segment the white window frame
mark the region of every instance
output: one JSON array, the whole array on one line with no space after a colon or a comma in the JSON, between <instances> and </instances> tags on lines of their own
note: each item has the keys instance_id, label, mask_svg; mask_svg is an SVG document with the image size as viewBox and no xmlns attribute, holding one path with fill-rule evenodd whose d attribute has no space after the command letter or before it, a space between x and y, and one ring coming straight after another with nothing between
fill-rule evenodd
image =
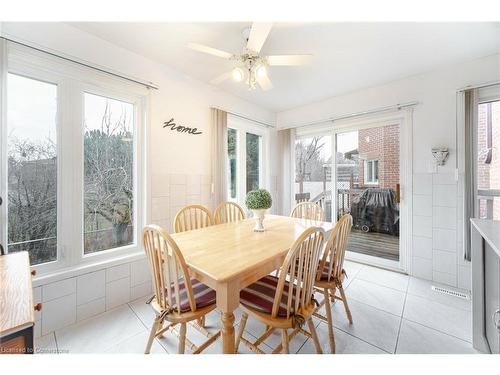
<instances>
[{"instance_id":1,"label":"white window frame","mask_svg":"<svg viewBox=\"0 0 500 375\"><path fill-rule=\"evenodd\" d=\"M374 166L376 161L377 163L377 175L378 175L378 174L379 160L377 159L368 159L370 160L365 160L364 165L364 184L367 185L379 185L379 180L378 176L377 177L377 179L369 179L369 169L371 169L372 176L375 176L375 170Z\"/></svg>"},{"instance_id":2,"label":"white window frame","mask_svg":"<svg viewBox=\"0 0 500 375\"><path fill-rule=\"evenodd\" d=\"M237 131L237 148L236 152L237 156L237 175L236 179L237 183L236 190L236 200L240 205L244 205L246 193L246 133L251 133L260 136L260 141L259 176L259 184L260 188L269 189L268 185L270 180L269 175L269 165L268 161L269 149L269 129L264 127L228 114L228 123L227 127ZM228 199L230 199L229 194L228 190Z\"/></svg>"},{"instance_id":3,"label":"white window frame","mask_svg":"<svg viewBox=\"0 0 500 375\"><path fill-rule=\"evenodd\" d=\"M7 48L7 66L3 68L2 73L11 73L42 81L57 84L57 158L58 162L57 189L57 260L33 266L39 276L48 276L56 272L71 271L128 257L143 254L140 238L140 231L148 219L146 180L147 174L146 144L147 140L146 114L147 102L147 89L143 87L73 63L24 47L8 43ZM127 102L134 105L134 194L134 244L84 255L83 238L83 170L84 166L83 149L84 131L83 127L84 93L94 94ZM2 243L7 252L7 234L3 226L0 230ZM4 155L0 155L2 164L1 175L6 177L6 160L1 159ZM7 217L7 201L1 207L2 219ZM6 196L8 182L4 181L1 187L2 197ZM6 128L6 116L2 116L2 135ZM2 95L2 108L6 108L6 97ZM6 140L2 136L2 149L5 150ZM1 92L5 94L5 87Z\"/></svg>"}]
</instances>

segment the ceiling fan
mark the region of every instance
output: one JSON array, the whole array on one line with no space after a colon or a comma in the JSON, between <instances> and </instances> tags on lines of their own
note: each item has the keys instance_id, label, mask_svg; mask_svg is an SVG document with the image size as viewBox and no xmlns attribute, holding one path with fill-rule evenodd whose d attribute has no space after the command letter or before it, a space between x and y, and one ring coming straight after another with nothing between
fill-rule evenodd
<instances>
[{"instance_id":1,"label":"ceiling fan","mask_svg":"<svg viewBox=\"0 0 500 375\"><path fill-rule=\"evenodd\" d=\"M217 49L204 45L196 43L189 43L188 47L194 50L237 62L237 66L231 71L225 73L215 78L210 82L213 84L218 84L230 78L237 82L245 81L250 90L255 89L258 85L265 91L270 90L273 86L268 74L268 66L293 66L309 64L313 55L278 55L262 56L260 52L272 28L273 23L264 23L254 22L251 27L243 30L243 36L246 41L246 45L241 54L235 54Z\"/></svg>"}]
</instances>

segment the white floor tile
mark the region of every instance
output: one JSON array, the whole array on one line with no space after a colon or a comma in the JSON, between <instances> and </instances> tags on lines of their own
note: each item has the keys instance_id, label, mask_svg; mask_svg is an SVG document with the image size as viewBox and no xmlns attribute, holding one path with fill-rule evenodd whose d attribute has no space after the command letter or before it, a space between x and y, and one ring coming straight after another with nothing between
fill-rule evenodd
<instances>
[{"instance_id":1,"label":"white floor tile","mask_svg":"<svg viewBox=\"0 0 500 375\"><path fill-rule=\"evenodd\" d=\"M128 305L126 305L68 327L55 332L59 350L71 353L102 353L114 345L147 330Z\"/></svg>"},{"instance_id":2,"label":"white floor tile","mask_svg":"<svg viewBox=\"0 0 500 375\"><path fill-rule=\"evenodd\" d=\"M350 285L346 292L348 302L355 300L395 315L401 316L402 315L405 298L405 293L397 290L382 286L366 281L359 279L355 279Z\"/></svg>"},{"instance_id":3,"label":"white floor tile","mask_svg":"<svg viewBox=\"0 0 500 375\"><path fill-rule=\"evenodd\" d=\"M128 304L132 310L137 316L144 325L149 329L153 323L155 318L155 314L152 308L149 304L145 304L148 298L140 298L134 301L133 301Z\"/></svg>"},{"instance_id":4,"label":"white floor tile","mask_svg":"<svg viewBox=\"0 0 500 375\"><path fill-rule=\"evenodd\" d=\"M360 271L357 275L356 278L394 289L404 292L406 292L408 286L409 276L407 275L378 268L365 266Z\"/></svg>"},{"instance_id":5,"label":"white floor tile","mask_svg":"<svg viewBox=\"0 0 500 375\"><path fill-rule=\"evenodd\" d=\"M336 349L336 354L386 354L386 352L338 329L334 328L334 332ZM324 354L330 353L330 350L328 334L328 328L326 323L321 322L317 328L318 337ZM298 354L315 354L316 352L315 346L312 339L308 339L298 352Z\"/></svg>"},{"instance_id":6,"label":"white floor tile","mask_svg":"<svg viewBox=\"0 0 500 375\"><path fill-rule=\"evenodd\" d=\"M344 262L343 268L345 269L347 276L346 281L347 283L354 279L358 273L364 266L362 264L346 260ZM346 284L344 284L344 287L346 287Z\"/></svg>"},{"instance_id":7,"label":"white floor tile","mask_svg":"<svg viewBox=\"0 0 500 375\"><path fill-rule=\"evenodd\" d=\"M336 303L332 309L333 315L334 326L342 330L375 346L388 352L393 353L395 349L398 333L401 318L392 314L380 310L365 304L353 300L349 300L349 304L353 317L353 325L349 324L345 316L345 312L343 307L340 303Z\"/></svg>"},{"instance_id":8,"label":"white floor tile","mask_svg":"<svg viewBox=\"0 0 500 375\"><path fill-rule=\"evenodd\" d=\"M408 288L408 294L414 295L422 297L438 302L445 304L449 306L469 311L471 311L472 307L471 300L467 300L463 299L437 292L434 291L430 288L434 285L437 286L441 286L445 288L454 288L448 286L444 286L434 282L426 280L410 277Z\"/></svg>"},{"instance_id":9,"label":"white floor tile","mask_svg":"<svg viewBox=\"0 0 500 375\"><path fill-rule=\"evenodd\" d=\"M51 333L34 339L34 346L35 354L56 354L58 353L57 348L57 346L54 333Z\"/></svg>"},{"instance_id":10,"label":"white floor tile","mask_svg":"<svg viewBox=\"0 0 500 375\"><path fill-rule=\"evenodd\" d=\"M467 341L471 341L471 325L472 317L470 311L459 309L447 305L414 295L408 294L406 301L403 318L421 324L425 326Z\"/></svg>"},{"instance_id":11,"label":"white floor tile","mask_svg":"<svg viewBox=\"0 0 500 375\"><path fill-rule=\"evenodd\" d=\"M130 353L143 354L149 337L149 332L144 331L121 342L105 351L105 353L112 353L121 354ZM149 354L165 354L167 353L157 340L154 340Z\"/></svg>"},{"instance_id":12,"label":"white floor tile","mask_svg":"<svg viewBox=\"0 0 500 375\"><path fill-rule=\"evenodd\" d=\"M478 353L472 347L470 343L413 322L403 319L397 347L397 353L416 354L455 354Z\"/></svg>"}]
</instances>

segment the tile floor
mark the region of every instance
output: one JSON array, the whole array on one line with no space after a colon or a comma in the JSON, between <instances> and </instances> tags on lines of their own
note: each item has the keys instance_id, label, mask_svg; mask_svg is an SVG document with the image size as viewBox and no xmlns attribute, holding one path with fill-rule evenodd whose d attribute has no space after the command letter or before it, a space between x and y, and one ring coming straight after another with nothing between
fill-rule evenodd
<instances>
[{"instance_id":1,"label":"tile floor","mask_svg":"<svg viewBox=\"0 0 500 375\"><path fill-rule=\"evenodd\" d=\"M385 354L390 353L476 353L471 344L471 304L469 300L464 300L432 291L430 282L400 274L347 261L345 267L349 277L346 281L345 286L355 324L349 326L341 303L337 302L332 306L337 353ZM145 304L145 297L102 314L37 339L36 346L40 353L142 353L147 340L149 330L154 318L151 308ZM169 333L163 338L155 340L151 353L177 353L177 338ZM297 335L291 343L290 351L296 353L315 353L314 346L310 339ZM315 319L319 338L325 353L329 349L326 323ZM264 326L250 318L246 328L246 337L256 337L263 332ZM261 348L268 353L280 343L280 332L269 337ZM214 331L220 328L219 314L215 311L207 316L207 329ZM197 345L206 339L193 328L188 328L188 338ZM219 339L215 344L209 347L204 353L221 353L221 344ZM244 345L240 345L240 353L250 353ZM240 314L237 310L235 323L239 322Z\"/></svg>"}]
</instances>

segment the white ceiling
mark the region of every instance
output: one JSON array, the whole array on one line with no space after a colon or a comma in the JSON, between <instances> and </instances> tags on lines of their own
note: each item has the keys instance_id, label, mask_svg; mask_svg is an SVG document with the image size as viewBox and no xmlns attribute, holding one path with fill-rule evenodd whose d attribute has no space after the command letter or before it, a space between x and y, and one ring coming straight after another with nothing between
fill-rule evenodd
<instances>
[{"instance_id":1,"label":"white ceiling","mask_svg":"<svg viewBox=\"0 0 500 375\"><path fill-rule=\"evenodd\" d=\"M314 102L325 98L384 83L444 66L493 54L500 52L500 23L276 23L261 51L264 55L275 54L314 54L313 62L310 66L290 67L271 67L268 72L275 87L266 93L260 90L248 91L244 84L227 81L219 85L224 90L274 111L279 111ZM186 47L189 42L196 42L234 53L240 53L245 43L240 32L251 22L237 23L70 23L75 27L149 58L168 65L188 75L206 82L231 69L234 63L223 59L191 50Z\"/></svg>"}]
</instances>

